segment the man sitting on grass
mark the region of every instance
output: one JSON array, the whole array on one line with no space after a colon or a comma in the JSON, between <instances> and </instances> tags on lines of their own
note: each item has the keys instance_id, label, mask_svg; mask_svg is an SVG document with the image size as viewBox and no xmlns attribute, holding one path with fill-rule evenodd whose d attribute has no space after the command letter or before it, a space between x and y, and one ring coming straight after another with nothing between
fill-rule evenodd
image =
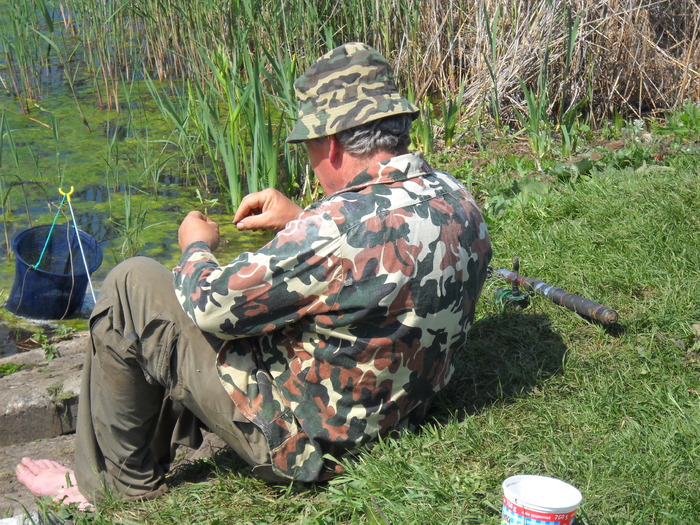
<instances>
[{"instance_id":1,"label":"man sitting on grass","mask_svg":"<svg viewBox=\"0 0 700 525\"><path fill-rule=\"evenodd\" d=\"M256 252L243 253L224 266L212 254L219 242L218 224L198 212L190 212L179 227L182 258L172 273L151 259L135 258L121 263L107 276L90 321L91 343L84 370L76 443L75 472L52 461L23 459L16 477L36 495L51 495L85 506L104 497L105 489L118 497L137 500L153 497L166 491L165 475L177 444L198 447L203 426L219 435L260 477L273 481L320 481L343 471L337 461L378 437L420 424L436 394L447 384L453 372L452 355L464 347L492 252L486 226L472 195L450 175L431 168L418 153L408 153L410 125L418 110L398 93L387 62L375 49L353 42L330 51L309 68L295 83L300 116L287 142L305 144L311 165L327 197L304 210L273 189L245 196L233 219L239 230L266 229L278 231L274 239Z\"/></svg>"}]
</instances>

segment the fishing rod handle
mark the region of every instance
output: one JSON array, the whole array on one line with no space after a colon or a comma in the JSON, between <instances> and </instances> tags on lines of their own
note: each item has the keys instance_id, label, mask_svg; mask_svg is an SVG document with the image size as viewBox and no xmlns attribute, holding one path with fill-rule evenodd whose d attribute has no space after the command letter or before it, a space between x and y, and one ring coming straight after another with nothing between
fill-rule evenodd
<instances>
[{"instance_id":1,"label":"fishing rod handle","mask_svg":"<svg viewBox=\"0 0 700 525\"><path fill-rule=\"evenodd\" d=\"M616 311L586 298L566 291L562 289L548 284L538 279L524 277L504 269L500 269L493 272L497 275L507 280L520 286L524 289L544 296L554 303L567 308L583 316L597 321L604 325L612 325L618 322L619 317Z\"/></svg>"}]
</instances>

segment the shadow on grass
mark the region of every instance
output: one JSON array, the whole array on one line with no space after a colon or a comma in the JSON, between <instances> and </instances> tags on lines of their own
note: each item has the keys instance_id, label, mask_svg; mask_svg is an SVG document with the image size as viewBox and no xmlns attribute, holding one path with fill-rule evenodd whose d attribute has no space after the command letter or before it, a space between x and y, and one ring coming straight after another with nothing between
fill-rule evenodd
<instances>
[{"instance_id":1,"label":"shadow on grass","mask_svg":"<svg viewBox=\"0 0 700 525\"><path fill-rule=\"evenodd\" d=\"M185 460L170 472L167 478L168 485L172 488L187 483L204 481L215 477L222 472L237 472L247 476L252 476L252 470L249 465L227 446L222 443L222 447L212 451L211 454L196 460Z\"/></svg>"},{"instance_id":2,"label":"shadow on grass","mask_svg":"<svg viewBox=\"0 0 700 525\"><path fill-rule=\"evenodd\" d=\"M455 355L455 372L448 386L437 398L431 416L440 422L455 417L460 418L480 411L497 402L507 402L530 391L541 381L562 371L566 347L560 336L552 330L548 316L539 314L511 313L487 317L475 323L470 332L466 349Z\"/></svg>"}]
</instances>

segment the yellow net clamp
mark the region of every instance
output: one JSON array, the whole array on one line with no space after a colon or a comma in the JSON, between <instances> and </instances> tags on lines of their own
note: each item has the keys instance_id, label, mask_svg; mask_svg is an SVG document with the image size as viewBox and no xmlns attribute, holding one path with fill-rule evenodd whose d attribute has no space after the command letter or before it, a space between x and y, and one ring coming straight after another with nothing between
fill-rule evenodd
<instances>
[{"instance_id":1,"label":"yellow net clamp","mask_svg":"<svg viewBox=\"0 0 700 525\"><path fill-rule=\"evenodd\" d=\"M66 193L61 189L63 188L58 188L59 193L66 198L69 203L71 202L71 196L74 192L74 186L71 186L70 192Z\"/></svg>"}]
</instances>

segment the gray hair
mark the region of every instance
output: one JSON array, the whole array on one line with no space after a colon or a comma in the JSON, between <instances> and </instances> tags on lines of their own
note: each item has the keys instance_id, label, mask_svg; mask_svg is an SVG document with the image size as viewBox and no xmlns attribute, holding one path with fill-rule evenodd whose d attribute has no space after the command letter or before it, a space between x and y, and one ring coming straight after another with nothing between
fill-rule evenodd
<instances>
[{"instance_id":1,"label":"gray hair","mask_svg":"<svg viewBox=\"0 0 700 525\"><path fill-rule=\"evenodd\" d=\"M408 148L411 141L410 132L413 118L411 114L404 113L375 120L343 131L339 131L336 135L340 143L347 152L357 156L370 155L382 149L394 155L403 154Z\"/></svg>"}]
</instances>

